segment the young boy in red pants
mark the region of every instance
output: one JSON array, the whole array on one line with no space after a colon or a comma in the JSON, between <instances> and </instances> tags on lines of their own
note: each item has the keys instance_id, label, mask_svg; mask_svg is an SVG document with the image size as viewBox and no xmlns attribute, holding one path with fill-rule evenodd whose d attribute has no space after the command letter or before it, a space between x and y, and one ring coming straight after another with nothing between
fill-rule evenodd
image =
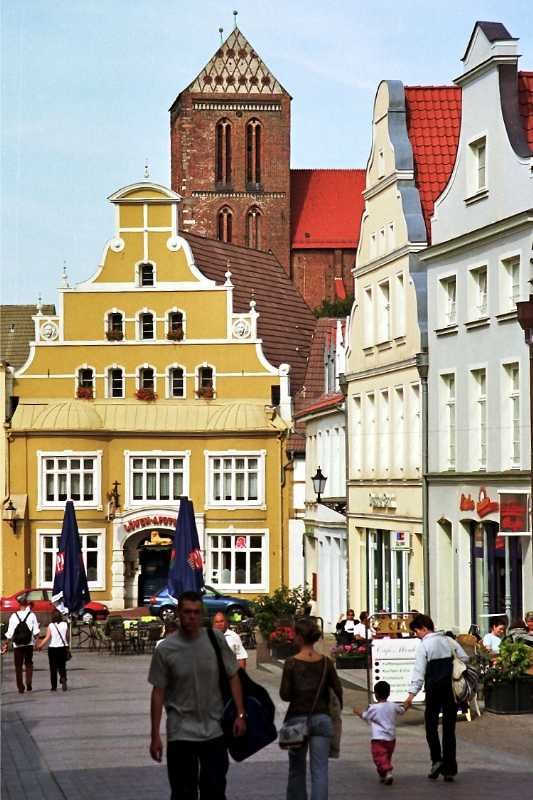
<instances>
[{"instance_id":1,"label":"young boy in red pants","mask_svg":"<svg viewBox=\"0 0 533 800\"><path fill-rule=\"evenodd\" d=\"M378 681L374 687L374 694L377 702L364 711L354 708L352 712L371 724L371 754L382 783L389 785L393 783L392 769L392 755L394 751L396 739L396 716L405 712L403 705L389 702L390 686L386 681Z\"/></svg>"}]
</instances>

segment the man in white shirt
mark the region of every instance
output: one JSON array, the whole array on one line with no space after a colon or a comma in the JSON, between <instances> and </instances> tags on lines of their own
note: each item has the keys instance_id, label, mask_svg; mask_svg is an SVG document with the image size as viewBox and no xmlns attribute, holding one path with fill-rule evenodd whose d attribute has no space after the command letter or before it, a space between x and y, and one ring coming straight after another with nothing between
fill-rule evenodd
<instances>
[{"instance_id":1,"label":"man in white shirt","mask_svg":"<svg viewBox=\"0 0 533 800\"><path fill-rule=\"evenodd\" d=\"M34 640L39 634L40 630L38 621L25 596L18 600L21 607L20 611L11 614L6 635L7 642L2 646L2 654L7 653L9 640L12 640L17 688L21 695L25 690L32 691L33 660ZM23 666L25 670L25 686L23 676Z\"/></svg>"},{"instance_id":2,"label":"man in white shirt","mask_svg":"<svg viewBox=\"0 0 533 800\"><path fill-rule=\"evenodd\" d=\"M246 669L246 665L248 654L242 643L240 636L234 631L229 628L229 620L223 612L218 612L214 615L212 626L214 630L218 630L222 632L230 649L234 654L240 668Z\"/></svg>"},{"instance_id":3,"label":"man in white shirt","mask_svg":"<svg viewBox=\"0 0 533 800\"><path fill-rule=\"evenodd\" d=\"M368 619L368 613L365 611L361 611L359 618L360 621L354 626L353 633L354 637L358 640L366 641L366 639L370 640L373 636L373 632L369 624Z\"/></svg>"},{"instance_id":4,"label":"man in white shirt","mask_svg":"<svg viewBox=\"0 0 533 800\"><path fill-rule=\"evenodd\" d=\"M485 647L493 653L498 653L499 651L502 640L505 634L506 624L506 619L499 617L492 619L490 626L490 632L484 636L482 642Z\"/></svg>"}]
</instances>

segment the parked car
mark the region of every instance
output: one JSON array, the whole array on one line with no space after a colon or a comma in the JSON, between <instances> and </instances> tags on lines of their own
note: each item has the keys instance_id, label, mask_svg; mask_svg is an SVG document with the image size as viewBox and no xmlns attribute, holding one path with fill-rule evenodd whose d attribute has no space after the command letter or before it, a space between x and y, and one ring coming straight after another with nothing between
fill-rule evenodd
<instances>
[{"instance_id":1,"label":"parked car","mask_svg":"<svg viewBox=\"0 0 533 800\"><path fill-rule=\"evenodd\" d=\"M249 617L253 616L253 612L250 602L242 598L223 595L210 586L205 586L203 593L203 603L209 617L211 617L220 610L229 616L239 614L244 617ZM164 621L176 618L177 600L169 593L166 587L158 593L150 598L149 607L150 614L158 616Z\"/></svg>"},{"instance_id":2,"label":"parked car","mask_svg":"<svg viewBox=\"0 0 533 800\"><path fill-rule=\"evenodd\" d=\"M41 623L47 624L50 620L55 607L51 600L52 592L48 589L39 588L35 589L27 589L19 591L10 596L0 598L0 611L2 620L6 621L10 614L21 609L20 600L25 597L27 601L31 603L32 609ZM109 614L109 608L104 604L99 602L89 601L85 606L79 616L84 623L88 623L98 620L105 620Z\"/></svg>"}]
</instances>

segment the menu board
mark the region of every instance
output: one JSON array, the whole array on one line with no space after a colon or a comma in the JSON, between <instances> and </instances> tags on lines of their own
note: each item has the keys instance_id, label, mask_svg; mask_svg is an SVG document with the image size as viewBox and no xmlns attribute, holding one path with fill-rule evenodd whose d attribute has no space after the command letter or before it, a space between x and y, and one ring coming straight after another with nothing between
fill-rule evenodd
<instances>
[{"instance_id":1,"label":"menu board","mask_svg":"<svg viewBox=\"0 0 533 800\"><path fill-rule=\"evenodd\" d=\"M420 645L420 640L416 638L385 638L373 640L371 645L372 651L372 678L371 690L377 681L382 680L386 681L391 685L390 702L401 702L406 699L408 692L417 649ZM414 698L414 702L424 702L425 694L422 689Z\"/></svg>"}]
</instances>

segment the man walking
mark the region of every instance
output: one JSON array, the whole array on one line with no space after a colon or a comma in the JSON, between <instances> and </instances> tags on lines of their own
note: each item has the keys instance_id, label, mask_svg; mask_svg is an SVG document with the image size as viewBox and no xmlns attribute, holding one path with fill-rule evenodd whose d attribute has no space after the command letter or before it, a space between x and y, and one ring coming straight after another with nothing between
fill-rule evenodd
<instances>
[{"instance_id":1,"label":"man walking","mask_svg":"<svg viewBox=\"0 0 533 800\"><path fill-rule=\"evenodd\" d=\"M34 642L40 631L38 620L31 609L31 605L24 594L18 601L21 607L20 611L12 613L10 617L6 634L7 641L2 647L2 653L7 652L9 639L13 644L16 679L18 691L22 694L25 690L32 691L33 660ZM24 680L23 670L25 670L25 685Z\"/></svg>"},{"instance_id":2,"label":"man walking","mask_svg":"<svg viewBox=\"0 0 533 800\"><path fill-rule=\"evenodd\" d=\"M180 630L166 638L154 651L148 678L153 687L151 695L151 732L150 755L155 761L161 761L163 749L159 729L164 705L167 716L167 765L172 800L197 800L199 787L201 800L225 800L226 775L228 768L227 750L221 727L223 704L217 656L213 645L206 630L202 628L202 599L200 593L189 591L179 596L178 607ZM246 719L237 663L222 634L216 630L215 635L237 712L233 732L235 736L245 735Z\"/></svg>"},{"instance_id":3,"label":"man walking","mask_svg":"<svg viewBox=\"0 0 533 800\"><path fill-rule=\"evenodd\" d=\"M435 632L433 620L425 614L417 614L410 624L410 628L421 641L417 651L408 696L404 704L406 709L410 707L414 698L425 682L425 719L426 737L430 750L431 766L427 777L435 781L441 773L446 781L452 781L457 773L455 726L456 722L457 708L452 687L453 653L466 663L469 658L459 644L447 636L441 631ZM442 711L442 748L438 733L439 715Z\"/></svg>"},{"instance_id":4,"label":"man walking","mask_svg":"<svg viewBox=\"0 0 533 800\"><path fill-rule=\"evenodd\" d=\"M234 654L240 668L246 669L246 665L248 654L242 643L241 637L234 631L229 628L229 621L226 615L222 612L217 612L213 618L212 629L221 631L224 635L225 640L230 649Z\"/></svg>"}]
</instances>

